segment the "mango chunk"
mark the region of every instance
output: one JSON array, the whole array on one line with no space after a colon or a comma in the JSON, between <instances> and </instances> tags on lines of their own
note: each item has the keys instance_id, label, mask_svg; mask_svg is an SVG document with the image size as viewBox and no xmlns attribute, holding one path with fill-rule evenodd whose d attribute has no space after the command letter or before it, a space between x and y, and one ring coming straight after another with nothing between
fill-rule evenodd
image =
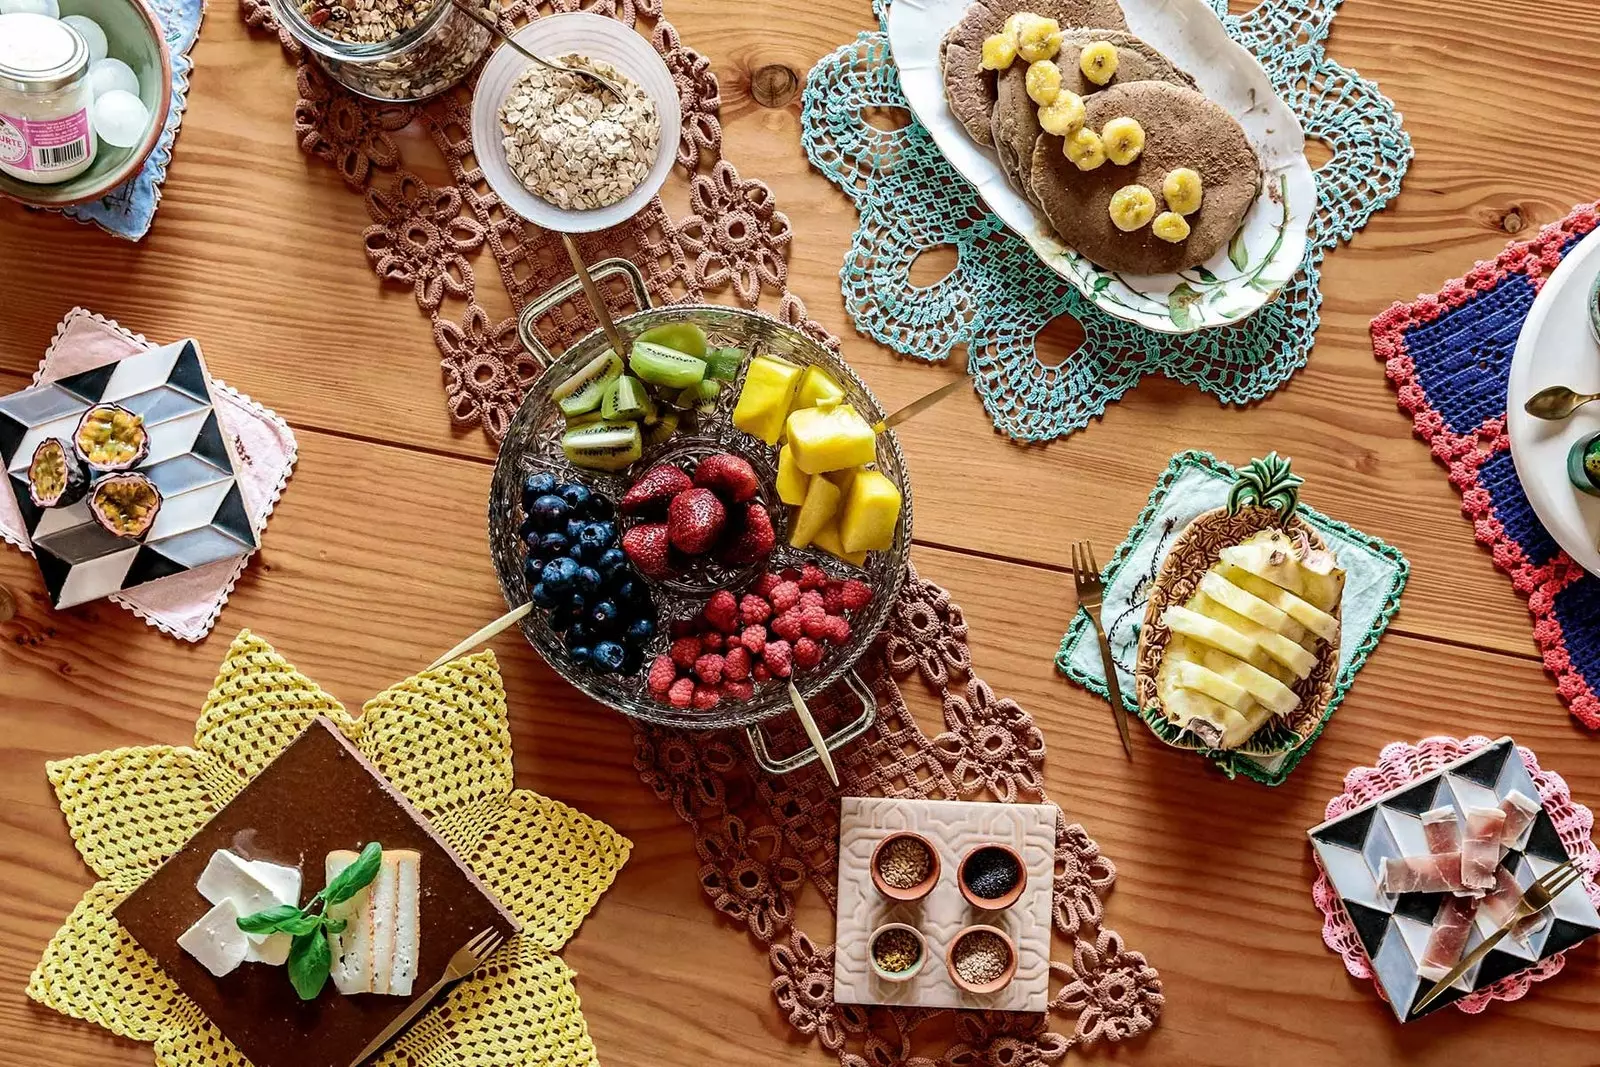
<instances>
[{"instance_id":1,"label":"mango chunk","mask_svg":"<svg viewBox=\"0 0 1600 1067\"><path fill-rule=\"evenodd\" d=\"M804 502L793 517L790 540L791 547L804 548L811 544L820 530L833 519L839 508L841 494L837 486L825 478L814 477L810 480Z\"/></svg>"},{"instance_id":2,"label":"mango chunk","mask_svg":"<svg viewBox=\"0 0 1600 1067\"><path fill-rule=\"evenodd\" d=\"M902 495L890 479L878 471L862 470L854 479L842 508L840 522L841 541L846 551L853 553L892 548L902 504Z\"/></svg>"},{"instance_id":3,"label":"mango chunk","mask_svg":"<svg viewBox=\"0 0 1600 1067\"><path fill-rule=\"evenodd\" d=\"M850 553L845 550L841 538L837 521L831 521L818 531L812 541L812 546L822 550L839 559L858 567L864 567L868 556L867 552Z\"/></svg>"},{"instance_id":4,"label":"mango chunk","mask_svg":"<svg viewBox=\"0 0 1600 1067\"><path fill-rule=\"evenodd\" d=\"M761 439L769 445L776 444L781 434L802 375L802 367L776 357L762 355L751 360L733 415L733 422L736 427Z\"/></svg>"},{"instance_id":5,"label":"mango chunk","mask_svg":"<svg viewBox=\"0 0 1600 1067\"><path fill-rule=\"evenodd\" d=\"M801 505L805 501L810 477L796 466L792 448L786 444L780 449L776 479L776 490L782 503L793 505Z\"/></svg>"},{"instance_id":6,"label":"mango chunk","mask_svg":"<svg viewBox=\"0 0 1600 1067\"><path fill-rule=\"evenodd\" d=\"M821 368L814 366L808 366L803 373L791 410L796 410L820 406L830 406L830 402L835 403L842 402L845 394L843 388Z\"/></svg>"},{"instance_id":7,"label":"mango chunk","mask_svg":"<svg viewBox=\"0 0 1600 1067\"><path fill-rule=\"evenodd\" d=\"M786 433L798 467L807 474L819 474L873 462L876 457L876 438L871 426L849 404L841 404L829 409L814 407L794 411L788 416Z\"/></svg>"},{"instance_id":8,"label":"mango chunk","mask_svg":"<svg viewBox=\"0 0 1600 1067\"><path fill-rule=\"evenodd\" d=\"M847 497L856 477L863 468L859 467L850 467L827 473L826 477L838 486L843 494Z\"/></svg>"}]
</instances>

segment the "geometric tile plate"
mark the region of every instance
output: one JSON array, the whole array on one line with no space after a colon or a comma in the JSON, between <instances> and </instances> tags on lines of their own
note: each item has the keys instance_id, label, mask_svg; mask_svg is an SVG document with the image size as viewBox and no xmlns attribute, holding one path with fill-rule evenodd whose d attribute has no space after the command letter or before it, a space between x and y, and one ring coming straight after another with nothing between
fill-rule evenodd
<instances>
[{"instance_id":1,"label":"geometric tile plate","mask_svg":"<svg viewBox=\"0 0 1600 1067\"><path fill-rule=\"evenodd\" d=\"M1450 805L1464 824L1466 807L1496 807L1513 789L1534 800L1541 797L1512 739L1506 737L1395 791L1308 831L1314 853L1352 922L1379 983L1401 1023L1425 1015L1600 933L1600 917L1585 891L1582 877L1561 893L1544 913L1546 921L1523 942L1508 936L1420 1014L1414 1008L1434 984L1420 975L1418 961L1424 952L1435 919L1447 893L1387 894L1379 886L1385 858L1428 853L1420 816L1429 809ZM1500 861L1523 888L1570 858L1547 811L1542 808L1532 825ZM1470 953L1498 928L1479 910L1463 954Z\"/></svg>"},{"instance_id":2,"label":"geometric tile plate","mask_svg":"<svg viewBox=\"0 0 1600 1067\"><path fill-rule=\"evenodd\" d=\"M186 340L132 355L116 362L0 398L0 465L15 496L47 588L57 609L72 606L190 569L253 552L259 544L237 484L232 443L218 425L209 379L197 342ZM35 448L49 436L69 442L83 411L102 402L114 402L143 417L150 439L149 455L135 469L150 477L163 496L154 526L142 541L118 537L98 525L90 515L87 497L69 506L39 509L29 497L27 473Z\"/></svg>"},{"instance_id":3,"label":"geometric tile plate","mask_svg":"<svg viewBox=\"0 0 1600 1067\"><path fill-rule=\"evenodd\" d=\"M1058 808L1053 805L847 797L841 798L834 1001L841 1003L1040 1012L1048 1009L1053 906L1052 901ZM1005 931L1017 945L1018 967L1010 984L993 994L972 994L959 989L948 975L944 956L957 931L970 924L987 924ZM939 881L922 901L908 903L885 900L874 888L869 867L873 850L883 838L899 830L913 830L929 838L940 857ZM990 842L1010 845L1022 855L1028 878L1023 894L1010 908L997 912L979 911L968 904L957 886L957 866L970 849ZM928 957L916 976L900 983L878 978L869 961L870 933L886 922L900 922L917 928L927 941Z\"/></svg>"}]
</instances>

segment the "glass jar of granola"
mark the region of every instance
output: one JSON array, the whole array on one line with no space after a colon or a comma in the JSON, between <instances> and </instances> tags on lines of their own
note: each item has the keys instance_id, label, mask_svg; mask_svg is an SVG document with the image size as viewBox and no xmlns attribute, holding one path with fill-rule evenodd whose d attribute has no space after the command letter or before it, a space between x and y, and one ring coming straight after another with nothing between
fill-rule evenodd
<instances>
[{"instance_id":1,"label":"glass jar of granola","mask_svg":"<svg viewBox=\"0 0 1600 1067\"><path fill-rule=\"evenodd\" d=\"M366 97L383 101L412 102L430 99L455 85L475 66L490 44L490 32L453 6L451 0L269 0L273 15L337 82ZM498 12L498 0L471 0L493 18Z\"/></svg>"}]
</instances>

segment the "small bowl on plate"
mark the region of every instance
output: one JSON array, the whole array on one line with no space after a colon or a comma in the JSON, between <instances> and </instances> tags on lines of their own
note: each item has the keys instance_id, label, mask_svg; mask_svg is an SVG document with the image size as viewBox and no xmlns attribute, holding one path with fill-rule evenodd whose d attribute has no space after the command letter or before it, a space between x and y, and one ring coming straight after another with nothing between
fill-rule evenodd
<instances>
[{"instance_id":1,"label":"small bowl on plate","mask_svg":"<svg viewBox=\"0 0 1600 1067\"><path fill-rule=\"evenodd\" d=\"M162 26L149 7L140 0L59 0L60 15L82 15L92 18L106 32L109 57L120 59L132 68L139 81L139 96L151 115L146 133L133 148L115 148L101 140L93 164L73 179L51 184L32 184L0 173L0 195L33 207L60 208L99 199L136 175L158 144L171 106L172 59Z\"/></svg>"},{"instance_id":2,"label":"small bowl on plate","mask_svg":"<svg viewBox=\"0 0 1600 1067\"><path fill-rule=\"evenodd\" d=\"M1588 304L1589 322L1592 335L1597 343L1600 343L1600 272L1598 272L1590 290Z\"/></svg>"},{"instance_id":3,"label":"small bowl on plate","mask_svg":"<svg viewBox=\"0 0 1600 1067\"><path fill-rule=\"evenodd\" d=\"M610 228L637 214L662 187L676 157L681 127L680 99L672 76L664 61L645 37L617 20L585 11L542 17L518 30L513 39L535 54L554 61L573 53L606 63L638 84L654 101L662 124L657 156L642 183L620 201L606 207L586 210L564 209L534 194L512 172L504 150L499 111L513 84L527 68L529 61L508 45L502 44L485 64L473 94L471 129L478 162L488 184L510 211L543 228L562 233L584 233Z\"/></svg>"}]
</instances>

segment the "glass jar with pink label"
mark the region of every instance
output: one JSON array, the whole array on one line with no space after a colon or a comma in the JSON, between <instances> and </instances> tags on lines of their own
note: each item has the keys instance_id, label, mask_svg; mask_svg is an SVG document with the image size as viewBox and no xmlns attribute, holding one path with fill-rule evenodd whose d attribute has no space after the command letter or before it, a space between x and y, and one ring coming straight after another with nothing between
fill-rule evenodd
<instances>
[{"instance_id":1,"label":"glass jar with pink label","mask_svg":"<svg viewBox=\"0 0 1600 1067\"><path fill-rule=\"evenodd\" d=\"M91 56L87 42L69 25L37 13L0 14L0 171L25 182L44 184L68 180L84 172L94 161L97 144L91 125L92 90L87 74Z\"/></svg>"}]
</instances>

